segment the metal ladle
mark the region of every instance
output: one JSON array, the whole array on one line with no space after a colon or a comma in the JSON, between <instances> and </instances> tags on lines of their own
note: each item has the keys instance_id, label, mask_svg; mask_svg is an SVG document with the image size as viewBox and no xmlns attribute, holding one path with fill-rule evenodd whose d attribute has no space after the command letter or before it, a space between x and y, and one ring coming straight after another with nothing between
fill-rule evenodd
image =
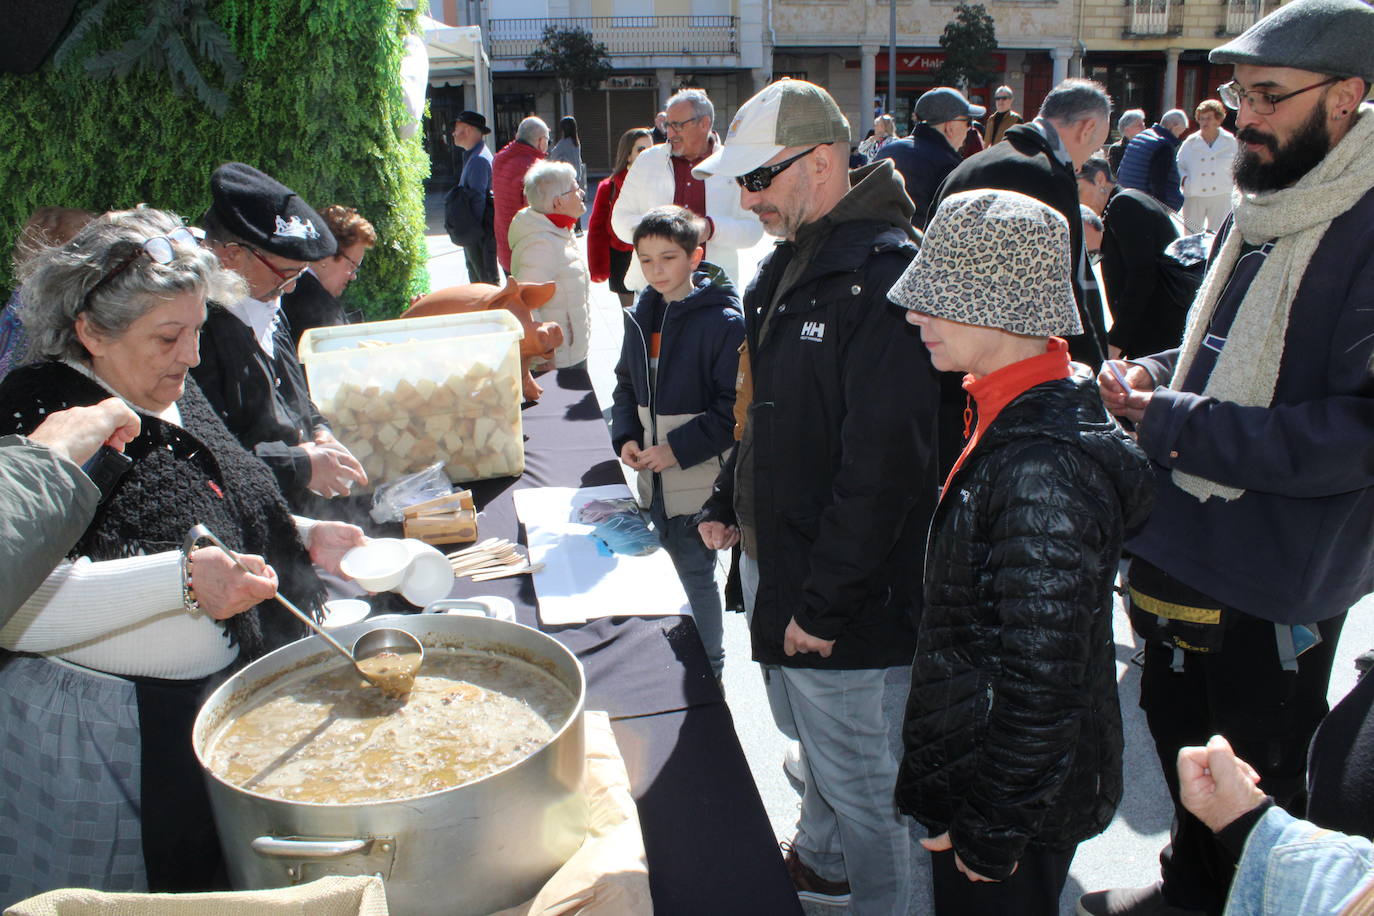
<instances>
[{"instance_id":1,"label":"metal ladle","mask_svg":"<svg viewBox=\"0 0 1374 916\"><path fill-rule=\"evenodd\" d=\"M331 648L342 656L369 682L390 695L393 688L392 682L379 680L360 667L358 662L387 651L398 653L416 653L420 657L413 669L417 671L423 662L424 648L417 638L404 630L382 627L371 630L357 639L351 652L278 591L274 596L277 601L326 641ZM200 541L207 540L223 551L239 568L251 575L256 575L221 541L206 526L198 524L188 531L183 548L188 555Z\"/></svg>"}]
</instances>

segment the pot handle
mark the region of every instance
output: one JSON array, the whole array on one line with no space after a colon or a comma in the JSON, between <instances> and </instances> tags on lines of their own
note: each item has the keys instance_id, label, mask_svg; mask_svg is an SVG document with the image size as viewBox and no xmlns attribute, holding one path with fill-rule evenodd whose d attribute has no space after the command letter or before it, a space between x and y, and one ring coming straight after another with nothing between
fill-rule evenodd
<instances>
[{"instance_id":1,"label":"pot handle","mask_svg":"<svg viewBox=\"0 0 1374 916\"><path fill-rule=\"evenodd\" d=\"M372 845L373 839L319 840L307 840L291 837L280 838L269 836L259 836L251 841L251 848L260 855L267 857L277 857L299 859L322 859L343 857L367 850Z\"/></svg>"}]
</instances>

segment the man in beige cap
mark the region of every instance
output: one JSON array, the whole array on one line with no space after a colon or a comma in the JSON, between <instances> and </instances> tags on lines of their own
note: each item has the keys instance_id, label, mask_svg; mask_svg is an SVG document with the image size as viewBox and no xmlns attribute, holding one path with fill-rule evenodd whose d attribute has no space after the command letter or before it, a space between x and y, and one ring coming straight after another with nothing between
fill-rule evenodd
<instances>
[{"instance_id":1,"label":"man in beige cap","mask_svg":"<svg viewBox=\"0 0 1374 916\"><path fill-rule=\"evenodd\" d=\"M747 358L753 385L742 441L719 475L698 527L708 548L742 545L741 574L755 660L762 664L772 713L780 730L801 743L805 785L796 835L785 847L787 866L801 898L830 904L846 902L855 915L907 913L912 889L910 837L892 797L897 767L883 710L885 691L898 691L914 652L914 624L920 614L920 557L934 501L933 436L936 384L918 336L885 294L915 254L911 204L891 163L883 160L849 173L849 125L826 90L805 81L780 80L745 103L732 123L724 147L697 167L700 173L733 177L740 186L740 202L782 241L764 261L745 298Z\"/></svg>"}]
</instances>

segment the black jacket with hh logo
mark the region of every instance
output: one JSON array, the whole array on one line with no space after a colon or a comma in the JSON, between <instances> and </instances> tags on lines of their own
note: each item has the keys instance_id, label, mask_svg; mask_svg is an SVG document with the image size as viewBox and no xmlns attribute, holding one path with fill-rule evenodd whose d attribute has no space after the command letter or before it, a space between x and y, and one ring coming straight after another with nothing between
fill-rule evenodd
<instances>
[{"instance_id":1,"label":"black jacket with hh logo","mask_svg":"<svg viewBox=\"0 0 1374 916\"><path fill-rule=\"evenodd\" d=\"M821 222L802 229L798 243L782 242L764 262L744 297L746 329L755 389L743 439L718 479L702 518L740 524L746 548L760 565L760 584L751 628L753 659L767 664L834 669L875 668L909 664L914 650L914 625L919 613L922 552L936 489L933 461L936 379L918 332L886 295L914 255L908 201L890 164L880 163L851 173L852 191ZM792 616L807 633L836 642L829 659L813 653L784 656L782 637Z\"/></svg>"}]
</instances>

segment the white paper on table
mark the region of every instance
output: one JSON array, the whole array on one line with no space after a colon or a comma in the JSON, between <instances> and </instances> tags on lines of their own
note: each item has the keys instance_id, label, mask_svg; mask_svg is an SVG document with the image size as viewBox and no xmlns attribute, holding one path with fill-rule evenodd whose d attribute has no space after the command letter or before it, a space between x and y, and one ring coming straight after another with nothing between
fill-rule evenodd
<instances>
[{"instance_id":1,"label":"white paper on table","mask_svg":"<svg viewBox=\"0 0 1374 916\"><path fill-rule=\"evenodd\" d=\"M533 576L541 620L545 625L572 624L609 616L690 615L690 607L669 555L661 548L646 556L600 555L596 540L589 536L595 526L576 522L578 509L595 499L633 498L625 484L586 488L526 488L513 492L517 515L526 528L531 563L544 563L544 568Z\"/></svg>"}]
</instances>

